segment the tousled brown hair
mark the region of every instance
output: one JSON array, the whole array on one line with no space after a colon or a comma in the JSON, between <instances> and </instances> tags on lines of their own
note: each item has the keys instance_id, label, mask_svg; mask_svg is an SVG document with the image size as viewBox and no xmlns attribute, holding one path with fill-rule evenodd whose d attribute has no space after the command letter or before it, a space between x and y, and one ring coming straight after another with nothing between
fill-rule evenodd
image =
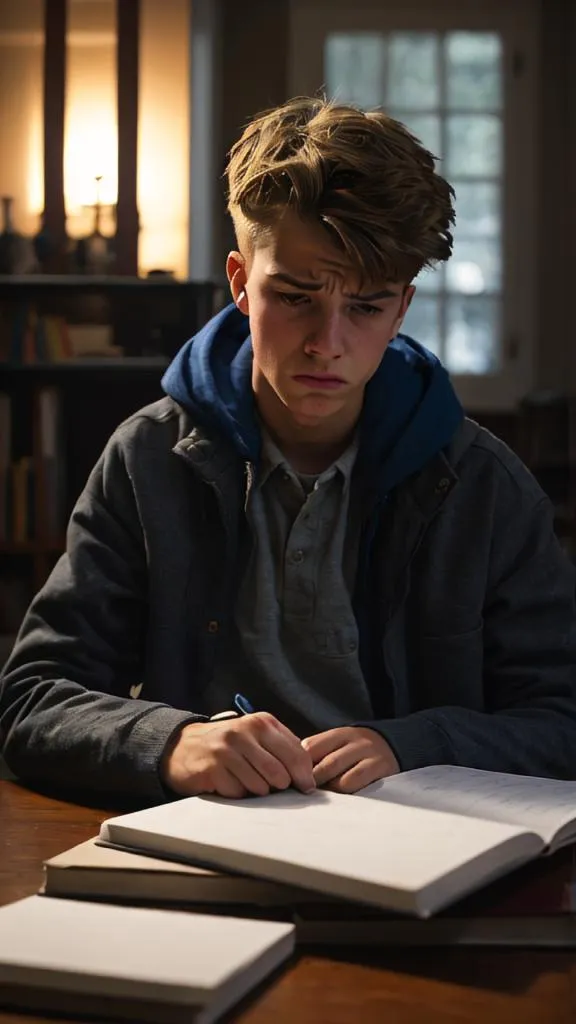
<instances>
[{"instance_id":1,"label":"tousled brown hair","mask_svg":"<svg viewBox=\"0 0 576 1024\"><path fill-rule=\"evenodd\" d=\"M228 205L239 239L247 230L251 244L256 244L288 208L304 220L322 224L335 245L364 280L410 281L422 269L450 258L452 246L451 226L454 222L453 189L435 170L434 157L403 125L380 110L365 111L321 98L295 98L252 119L230 151L227 169Z\"/></svg>"}]
</instances>

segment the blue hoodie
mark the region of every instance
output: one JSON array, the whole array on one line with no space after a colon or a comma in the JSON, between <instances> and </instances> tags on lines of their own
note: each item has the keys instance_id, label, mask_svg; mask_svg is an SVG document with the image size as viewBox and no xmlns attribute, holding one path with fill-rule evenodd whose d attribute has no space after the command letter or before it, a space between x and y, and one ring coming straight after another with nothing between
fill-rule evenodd
<instances>
[{"instance_id":1,"label":"blue hoodie","mask_svg":"<svg viewBox=\"0 0 576 1024\"><path fill-rule=\"evenodd\" d=\"M463 411L444 368L436 357L416 341L399 333L388 347L376 372L367 385L360 427L359 461L374 484L380 501L395 486L420 469L449 442L463 418ZM243 459L258 464L260 452L260 438L251 383L252 351L248 319L231 303L212 319L180 349L162 379L163 390L196 419L215 428L232 442Z\"/></svg>"}]
</instances>

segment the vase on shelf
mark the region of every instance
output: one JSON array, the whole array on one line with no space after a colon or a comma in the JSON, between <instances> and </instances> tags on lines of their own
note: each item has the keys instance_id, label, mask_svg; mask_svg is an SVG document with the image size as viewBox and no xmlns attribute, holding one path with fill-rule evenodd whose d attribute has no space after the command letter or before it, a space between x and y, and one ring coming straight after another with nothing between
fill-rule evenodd
<instances>
[{"instance_id":1,"label":"vase on shelf","mask_svg":"<svg viewBox=\"0 0 576 1024\"><path fill-rule=\"evenodd\" d=\"M35 271L41 273L65 273L69 270L67 254L67 239L59 246L46 225L45 211L40 214L40 224L37 232L33 237L32 242L35 258Z\"/></svg>"},{"instance_id":2,"label":"vase on shelf","mask_svg":"<svg viewBox=\"0 0 576 1024\"><path fill-rule=\"evenodd\" d=\"M88 235L79 239L75 247L74 260L77 270L82 273L107 275L113 272L114 256L113 240L102 233L101 224L103 207L100 198L100 189L101 175L95 178L96 184L96 201L90 208L94 213L93 231Z\"/></svg>"},{"instance_id":3,"label":"vase on shelf","mask_svg":"<svg viewBox=\"0 0 576 1024\"><path fill-rule=\"evenodd\" d=\"M0 274L24 274L29 272L33 269L34 257L31 241L15 230L13 218L14 197L2 196L0 200L2 215L0 237Z\"/></svg>"}]
</instances>

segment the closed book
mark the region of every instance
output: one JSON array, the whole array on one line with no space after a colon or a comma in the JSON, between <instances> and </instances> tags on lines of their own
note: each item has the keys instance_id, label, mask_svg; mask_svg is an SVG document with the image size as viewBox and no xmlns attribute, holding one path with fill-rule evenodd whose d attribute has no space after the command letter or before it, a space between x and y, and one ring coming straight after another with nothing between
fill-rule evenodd
<instances>
[{"instance_id":1,"label":"closed book","mask_svg":"<svg viewBox=\"0 0 576 1024\"><path fill-rule=\"evenodd\" d=\"M12 446L11 429L12 431L11 398L9 394L0 392L0 543L6 543L9 539L9 525L12 519L9 509L9 505L11 490L9 483L11 472Z\"/></svg>"},{"instance_id":2,"label":"closed book","mask_svg":"<svg viewBox=\"0 0 576 1024\"><path fill-rule=\"evenodd\" d=\"M278 917L295 922L297 944L358 945L483 945L576 946L576 847L565 847L551 856L533 861L423 922L301 888L134 853L101 845L95 837L45 861L43 892L51 896L161 906L165 903L209 912Z\"/></svg>"},{"instance_id":3,"label":"closed book","mask_svg":"<svg viewBox=\"0 0 576 1024\"><path fill-rule=\"evenodd\" d=\"M92 1017L139 1021L143 1024L209 1024L245 996L293 953L294 927L286 923L65 900L34 895L0 909L0 1006L70 1014L88 1014Z\"/></svg>"},{"instance_id":4,"label":"closed book","mask_svg":"<svg viewBox=\"0 0 576 1024\"><path fill-rule=\"evenodd\" d=\"M462 917L438 915L426 920L386 916L370 917L360 914L330 916L308 907L299 909L293 919L296 929L296 942L302 946L351 946L403 947L466 946L549 948L576 948L576 916L572 914L560 914L506 917L502 916Z\"/></svg>"},{"instance_id":5,"label":"closed book","mask_svg":"<svg viewBox=\"0 0 576 1024\"><path fill-rule=\"evenodd\" d=\"M403 773L369 786L354 796L318 790L310 795L289 791L236 801L213 797L195 797L114 817L102 824L99 838L113 845L294 885L394 912L428 918L480 888L526 864L573 842L576 837L576 783L504 774L450 766L435 766Z\"/></svg>"},{"instance_id":6,"label":"closed book","mask_svg":"<svg viewBox=\"0 0 576 1024\"><path fill-rule=\"evenodd\" d=\"M390 946L507 946L540 948L561 947L576 948L576 847L570 846L525 865L425 920L390 914L356 904L322 900L299 904L293 917L298 944Z\"/></svg>"},{"instance_id":7,"label":"closed book","mask_svg":"<svg viewBox=\"0 0 576 1024\"><path fill-rule=\"evenodd\" d=\"M279 907L296 905L302 901L318 901L318 894L303 889L249 876L220 871L105 846L95 838L77 845L45 861L42 892L49 896L126 901L151 904L172 903L187 905L209 904L213 905Z\"/></svg>"}]
</instances>

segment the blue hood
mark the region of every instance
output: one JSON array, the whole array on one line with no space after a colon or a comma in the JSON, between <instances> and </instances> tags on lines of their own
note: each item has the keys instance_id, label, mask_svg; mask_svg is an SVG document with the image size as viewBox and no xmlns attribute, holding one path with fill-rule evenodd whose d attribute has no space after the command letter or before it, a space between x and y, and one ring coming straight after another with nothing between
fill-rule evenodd
<instances>
[{"instance_id":1,"label":"blue hood","mask_svg":"<svg viewBox=\"0 0 576 1024\"><path fill-rule=\"evenodd\" d=\"M421 468L449 442L463 418L463 411L445 371L437 358L419 343L400 333L389 345L378 369L367 386L361 422L359 460L369 472L378 465L378 490L383 494ZM245 460L258 462L260 451L260 435L251 385L252 353L248 319L232 304L221 311L181 348L163 376L162 385L165 392L197 419L214 428L230 440Z\"/></svg>"}]
</instances>

